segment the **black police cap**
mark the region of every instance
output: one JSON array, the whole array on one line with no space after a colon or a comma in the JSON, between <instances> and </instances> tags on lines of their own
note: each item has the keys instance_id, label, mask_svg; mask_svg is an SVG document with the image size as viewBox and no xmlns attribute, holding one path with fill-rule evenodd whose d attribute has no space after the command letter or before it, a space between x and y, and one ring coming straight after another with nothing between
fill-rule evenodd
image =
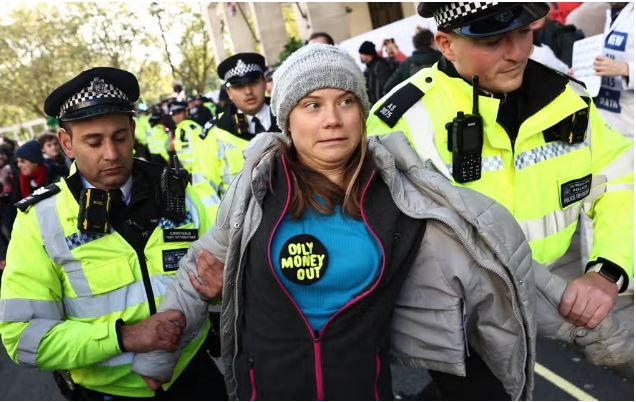
<instances>
[{"instance_id":1,"label":"black police cap","mask_svg":"<svg viewBox=\"0 0 636 402\"><path fill-rule=\"evenodd\" d=\"M131 72L111 67L95 67L83 72L54 90L46 99L44 103L44 110L47 115L56 117L61 121L73 121L113 113L125 113L134 114L134 103L139 97L140 90L137 79Z\"/></svg>"},{"instance_id":2,"label":"black police cap","mask_svg":"<svg viewBox=\"0 0 636 402\"><path fill-rule=\"evenodd\" d=\"M266 69L265 58L261 55L257 53L238 53L226 59L218 65L217 70L218 76L224 81L226 86L242 85L257 81L258 79L262 78Z\"/></svg>"},{"instance_id":3,"label":"black police cap","mask_svg":"<svg viewBox=\"0 0 636 402\"><path fill-rule=\"evenodd\" d=\"M472 37L486 37L501 34L525 26L545 16L549 10L548 3L531 3L473 2L446 2L442 3L432 2L420 2L417 8L418 14L426 18L434 17L439 31L453 31L463 36Z\"/></svg>"},{"instance_id":4,"label":"black police cap","mask_svg":"<svg viewBox=\"0 0 636 402\"><path fill-rule=\"evenodd\" d=\"M178 112L183 111L187 109L187 103L182 101L173 101L169 106L169 114L171 115Z\"/></svg>"}]
</instances>

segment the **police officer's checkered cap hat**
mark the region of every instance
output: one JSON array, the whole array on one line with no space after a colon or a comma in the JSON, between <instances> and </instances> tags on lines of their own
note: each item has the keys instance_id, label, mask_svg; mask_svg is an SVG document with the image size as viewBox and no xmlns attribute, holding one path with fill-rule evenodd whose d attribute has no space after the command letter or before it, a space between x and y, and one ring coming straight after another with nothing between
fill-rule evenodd
<instances>
[{"instance_id":1,"label":"police officer's checkered cap hat","mask_svg":"<svg viewBox=\"0 0 636 402\"><path fill-rule=\"evenodd\" d=\"M257 64L246 64L243 60L239 59L234 67L227 71L223 77L224 81L228 81L232 78L245 76L248 72L263 72L262 68Z\"/></svg>"},{"instance_id":2,"label":"police officer's checkered cap hat","mask_svg":"<svg viewBox=\"0 0 636 402\"><path fill-rule=\"evenodd\" d=\"M44 102L44 110L47 115L56 117L62 121L70 121L84 119L111 113L119 113L134 114L134 103L139 97L140 90L138 80L131 72L111 67L94 67L79 74L75 77L61 85L51 92Z\"/></svg>"},{"instance_id":3,"label":"police officer's checkered cap hat","mask_svg":"<svg viewBox=\"0 0 636 402\"><path fill-rule=\"evenodd\" d=\"M548 4L543 2L443 2L420 2L417 7L418 14L426 18L434 18L439 31L453 31L463 36L472 37L485 37L504 33L529 24L546 15L549 10Z\"/></svg>"},{"instance_id":4,"label":"police officer's checkered cap hat","mask_svg":"<svg viewBox=\"0 0 636 402\"><path fill-rule=\"evenodd\" d=\"M245 52L235 54L222 61L217 68L217 74L223 80L226 85L242 84L255 81L257 79L262 77L266 69L265 58L260 54L252 52Z\"/></svg>"},{"instance_id":5,"label":"police officer's checkered cap hat","mask_svg":"<svg viewBox=\"0 0 636 402\"><path fill-rule=\"evenodd\" d=\"M64 115L66 111L84 103L98 99L114 99L126 102L131 102L130 100L123 91L112 84L107 82L102 78L96 76L89 84L66 100L62 105L60 111L60 115Z\"/></svg>"},{"instance_id":6,"label":"police officer's checkered cap hat","mask_svg":"<svg viewBox=\"0 0 636 402\"><path fill-rule=\"evenodd\" d=\"M498 2L451 2L445 4L436 10L433 14L438 27L443 27L459 19L462 19L469 16L492 7L498 4Z\"/></svg>"}]
</instances>

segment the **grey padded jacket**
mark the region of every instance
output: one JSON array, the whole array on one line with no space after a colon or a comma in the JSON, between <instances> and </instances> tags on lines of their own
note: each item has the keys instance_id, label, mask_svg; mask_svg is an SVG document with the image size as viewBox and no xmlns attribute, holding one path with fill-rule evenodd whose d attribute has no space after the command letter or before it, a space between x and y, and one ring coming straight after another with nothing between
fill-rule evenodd
<instances>
[{"instance_id":1,"label":"grey padded jacket","mask_svg":"<svg viewBox=\"0 0 636 402\"><path fill-rule=\"evenodd\" d=\"M614 365L626 362L633 355L633 337L631 331L620 327L611 314L593 330L575 327L559 316L558 307L566 282L533 261L523 234L511 214L492 199L466 188L452 186L448 180L431 168L424 166L401 131L368 140L368 150L379 174L388 187L396 206L408 216L429 220L418 254L398 298L392 324L392 349L394 360L403 365L429 368L457 375L465 375L464 358L467 352L467 343L479 354L513 399L532 399L536 332L580 345L588 359L596 364ZM160 307L160 311L175 309L183 311L187 319L182 345L196 335L205 320L209 305L192 287L187 272L196 272L195 258L198 250L205 249L225 262L221 320L221 359L230 398L236 399L234 364L238 351L238 325L242 304L241 284L246 247L262 219L261 203L268 189L269 168L273 152L266 153L276 138L286 140L281 134L263 133L256 137L245 153L246 161L242 172L232 183L221 204L215 226L196 242L181 261L177 276ZM165 381L169 379L179 352L156 351L136 355L132 364L135 372Z\"/></svg>"}]
</instances>

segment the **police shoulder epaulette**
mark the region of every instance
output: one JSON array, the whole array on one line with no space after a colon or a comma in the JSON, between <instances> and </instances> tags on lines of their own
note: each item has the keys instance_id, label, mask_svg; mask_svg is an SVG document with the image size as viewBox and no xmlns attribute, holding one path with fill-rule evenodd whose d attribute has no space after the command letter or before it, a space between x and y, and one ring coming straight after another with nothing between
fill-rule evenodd
<instances>
[{"instance_id":1,"label":"police shoulder epaulette","mask_svg":"<svg viewBox=\"0 0 636 402\"><path fill-rule=\"evenodd\" d=\"M189 128L190 130L194 130L198 128L199 126L199 125L193 122L189 124Z\"/></svg>"},{"instance_id":2,"label":"police shoulder epaulette","mask_svg":"<svg viewBox=\"0 0 636 402\"><path fill-rule=\"evenodd\" d=\"M413 84L409 82L397 90L388 98L384 102L374 113L379 118L383 121L390 127L394 127L405 112L420 99L424 96L424 92Z\"/></svg>"},{"instance_id":3,"label":"police shoulder epaulette","mask_svg":"<svg viewBox=\"0 0 636 402\"><path fill-rule=\"evenodd\" d=\"M213 116L213 118L206 122L203 127L200 133L199 132L199 136L202 140L206 138L209 132L214 126L216 124L216 120Z\"/></svg>"},{"instance_id":4,"label":"police shoulder epaulette","mask_svg":"<svg viewBox=\"0 0 636 402\"><path fill-rule=\"evenodd\" d=\"M51 184L45 187L42 187L36 190L31 194L25 198L16 203L15 205L21 212L26 212L30 206L35 204L40 201L50 197L56 194L61 191L60 187L55 184Z\"/></svg>"}]
</instances>

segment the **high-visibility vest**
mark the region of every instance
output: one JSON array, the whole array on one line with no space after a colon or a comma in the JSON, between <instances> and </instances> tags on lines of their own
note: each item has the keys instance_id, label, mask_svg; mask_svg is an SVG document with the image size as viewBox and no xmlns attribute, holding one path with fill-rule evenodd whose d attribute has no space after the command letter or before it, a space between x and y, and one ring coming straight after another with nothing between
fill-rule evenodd
<instances>
[{"instance_id":1,"label":"high-visibility vest","mask_svg":"<svg viewBox=\"0 0 636 402\"><path fill-rule=\"evenodd\" d=\"M201 126L192 120L188 119L184 119L176 125L174 137L174 149L183 168L192 173L193 156L192 145L193 139L198 137L202 130Z\"/></svg>"},{"instance_id":2,"label":"high-visibility vest","mask_svg":"<svg viewBox=\"0 0 636 402\"><path fill-rule=\"evenodd\" d=\"M193 146L194 160L192 172L192 181L194 185L204 181L209 183L214 189L219 196L222 196L229 186L234 178L242 169L244 162L243 152L250 142L216 126L212 126L208 131L204 139L198 136L193 138Z\"/></svg>"},{"instance_id":3,"label":"high-visibility vest","mask_svg":"<svg viewBox=\"0 0 636 402\"><path fill-rule=\"evenodd\" d=\"M142 114L143 115L138 115L134 117L136 123L135 130L135 137L138 142L143 145L147 145L151 130L151 126L149 120L150 116Z\"/></svg>"},{"instance_id":4,"label":"high-visibility vest","mask_svg":"<svg viewBox=\"0 0 636 402\"><path fill-rule=\"evenodd\" d=\"M589 120L585 142L572 144L562 141L546 141L542 132L574 113L589 106L581 96L586 96L585 88L570 80L563 92L520 125L514 148L504 128L496 121L500 99L479 95L479 112L483 120L484 138L482 153L481 179L459 185L452 178L452 154L448 149L448 136L445 124L454 120L459 110L469 115L472 109L472 87L464 80L447 76L435 66L422 70L396 87L373 107L367 121L367 132L371 135L380 135L399 130L404 132L421 159L433 165L456 185L473 189L496 200L509 210L517 220L526 235L535 260L549 266L565 254L570 245L581 210L594 220L594 240L589 259L593 261L603 258L622 267L631 279L633 275L633 143L605 123L592 103L589 112ZM387 101L409 82L425 93L397 118L398 106ZM391 128L386 121L398 119Z\"/></svg>"},{"instance_id":5,"label":"high-visibility vest","mask_svg":"<svg viewBox=\"0 0 636 402\"><path fill-rule=\"evenodd\" d=\"M168 152L169 146L169 138L168 133L165 127L161 124L157 124L152 127L151 133L148 140L148 149L150 154L154 154L159 155L167 162L169 158Z\"/></svg>"},{"instance_id":6,"label":"high-visibility vest","mask_svg":"<svg viewBox=\"0 0 636 402\"><path fill-rule=\"evenodd\" d=\"M202 204L189 186L186 199L187 212L185 220L178 223L162 218L151 234L141 256L114 230L104 234L87 234L78 231L78 204L64 180L58 183L59 192L30 206L27 211L18 213L8 250L0 297L0 334L10 357L17 363L46 370L70 370L73 381L87 388L105 393L130 397L149 397L154 395L139 375L131 371L133 352L121 353L116 336L116 321L122 319L127 325L149 318L149 299L159 305L172 281L180 258L190 246L191 240L163 237L170 232L192 230L200 236L211 226ZM172 379L177 378L203 343L210 326L207 322L200 334L183 349Z\"/></svg>"}]
</instances>

